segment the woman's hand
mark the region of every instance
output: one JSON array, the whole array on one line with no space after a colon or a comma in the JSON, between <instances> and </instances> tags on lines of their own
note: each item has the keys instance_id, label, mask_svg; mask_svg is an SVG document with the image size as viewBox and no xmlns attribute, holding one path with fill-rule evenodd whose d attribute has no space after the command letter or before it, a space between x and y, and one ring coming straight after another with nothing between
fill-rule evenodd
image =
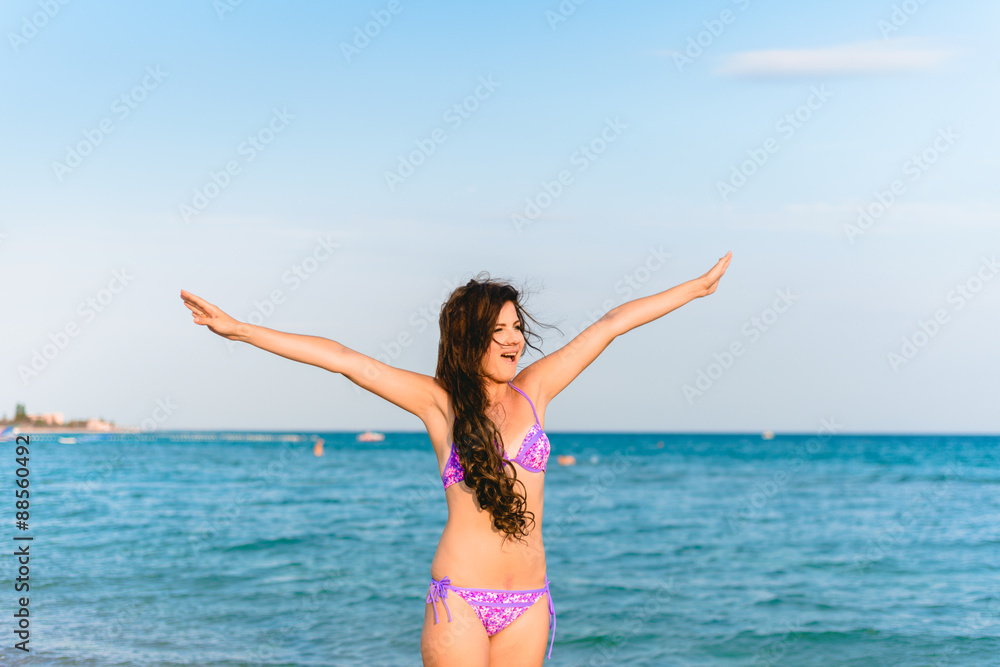
<instances>
[{"instance_id":1,"label":"woman's hand","mask_svg":"<svg viewBox=\"0 0 1000 667\"><path fill-rule=\"evenodd\" d=\"M197 324L206 326L214 333L230 340L240 340L239 331L241 323L229 316L216 306L188 292L181 290L181 297L188 308L192 311L193 321Z\"/></svg>"},{"instance_id":2,"label":"woman's hand","mask_svg":"<svg viewBox=\"0 0 1000 667\"><path fill-rule=\"evenodd\" d=\"M721 258L713 268L705 274L696 280L699 287L703 291L698 296L706 296L714 293L721 278L727 270L732 257L731 251Z\"/></svg>"}]
</instances>

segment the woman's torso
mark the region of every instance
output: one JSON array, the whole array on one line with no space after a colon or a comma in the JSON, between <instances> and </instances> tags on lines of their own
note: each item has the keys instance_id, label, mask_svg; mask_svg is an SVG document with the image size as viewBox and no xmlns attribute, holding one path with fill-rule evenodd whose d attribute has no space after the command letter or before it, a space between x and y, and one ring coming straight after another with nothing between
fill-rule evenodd
<instances>
[{"instance_id":1,"label":"woman's torso","mask_svg":"<svg viewBox=\"0 0 1000 667\"><path fill-rule=\"evenodd\" d=\"M450 485L444 491L448 509L448 518L431 565L431 574L436 580L447 576L455 586L517 590L544 587L546 567L541 529L544 500L544 472L531 472L514 462L517 478L524 486L527 510L534 514L534 524L529 522L528 531L522 542L504 535L494 527L489 512L480 509L473 490L463 480ZM534 411L524 396L512 389L508 401L498 407L494 420L502 438L507 459L514 460L527 434L535 427L535 411L540 424L544 425L544 408L533 393L530 381L523 387L516 378L511 382L529 397L534 405ZM448 396L440 423L427 424L428 432L437 455L439 476L443 472L451 451L455 416L452 402Z\"/></svg>"}]
</instances>

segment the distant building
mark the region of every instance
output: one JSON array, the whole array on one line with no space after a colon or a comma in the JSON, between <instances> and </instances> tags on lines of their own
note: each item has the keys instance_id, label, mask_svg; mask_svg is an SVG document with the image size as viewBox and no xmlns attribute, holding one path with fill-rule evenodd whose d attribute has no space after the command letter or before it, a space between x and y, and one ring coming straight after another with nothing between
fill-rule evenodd
<instances>
[{"instance_id":1,"label":"distant building","mask_svg":"<svg viewBox=\"0 0 1000 667\"><path fill-rule=\"evenodd\" d=\"M33 421L50 426L57 425L59 426L64 425L64 417L63 413L43 413L39 414L27 414L26 416Z\"/></svg>"},{"instance_id":2,"label":"distant building","mask_svg":"<svg viewBox=\"0 0 1000 667\"><path fill-rule=\"evenodd\" d=\"M17 403L13 420L0 419L0 427L10 425L25 429L37 428L42 429L55 429L62 430L83 429L93 431L111 432L118 430L113 422L98 418L66 420L63 413L59 412L41 413L27 413L23 403Z\"/></svg>"},{"instance_id":3,"label":"distant building","mask_svg":"<svg viewBox=\"0 0 1000 667\"><path fill-rule=\"evenodd\" d=\"M110 431L113 426L113 424L100 419L92 418L87 420L86 427L89 430L106 431Z\"/></svg>"}]
</instances>

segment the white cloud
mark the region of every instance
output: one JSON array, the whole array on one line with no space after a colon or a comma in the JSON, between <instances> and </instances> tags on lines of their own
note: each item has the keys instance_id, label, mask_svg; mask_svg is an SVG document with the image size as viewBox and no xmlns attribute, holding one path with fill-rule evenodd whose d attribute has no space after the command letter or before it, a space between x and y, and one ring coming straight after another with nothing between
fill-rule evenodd
<instances>
[{"instance_id":1,"label":"white cloud","mask_svg":"<svg viewBox=\"0 0 1000 667\"><path fill-rule=\"evenodd\" d=\"M735 53L724 57L714 74L743 77L784 77L882 74L933 69L951 58L955 54L951 50L936 48L907 48L905 40L878 40L832 47L805 49L773 49Z\"/></svg>"}]
</instances>

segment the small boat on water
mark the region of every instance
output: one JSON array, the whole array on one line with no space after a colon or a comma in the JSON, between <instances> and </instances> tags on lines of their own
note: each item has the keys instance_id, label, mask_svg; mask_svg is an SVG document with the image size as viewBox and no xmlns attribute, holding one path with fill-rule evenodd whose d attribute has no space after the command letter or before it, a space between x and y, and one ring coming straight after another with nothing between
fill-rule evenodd
<instances>
[{"instance_id":1,"label":"small boat on water","mask_svg":"<svg viewBox=\"0 0 1000 667\"><path fill-rule=\"evenodd\" d=\"M70 436L62 436L57 439L60 444L77 444L77 438Z\"/></svg>"},{"instance_id":2,"label":"small boat on water","mask_svg":"<svg viewBox=\"0 0 1000 667\"><path fill-rule=\"evenodd\" d=\"M768 430L764 432L763 432L761 436L763 440L771 440L775 437L773 431Z\"/></svg>"},{"instance_id":3,"label":"small boat on water","mask_svg":"<svg viewBox=\"0 0 1000 667\"><path fill-rule=\"evenodd\" d=\"M385 435L381 433L371 431L367 431L359 435L355 438L359 442L379 442L384 441Z\"/></svg>"}]
</instances>

